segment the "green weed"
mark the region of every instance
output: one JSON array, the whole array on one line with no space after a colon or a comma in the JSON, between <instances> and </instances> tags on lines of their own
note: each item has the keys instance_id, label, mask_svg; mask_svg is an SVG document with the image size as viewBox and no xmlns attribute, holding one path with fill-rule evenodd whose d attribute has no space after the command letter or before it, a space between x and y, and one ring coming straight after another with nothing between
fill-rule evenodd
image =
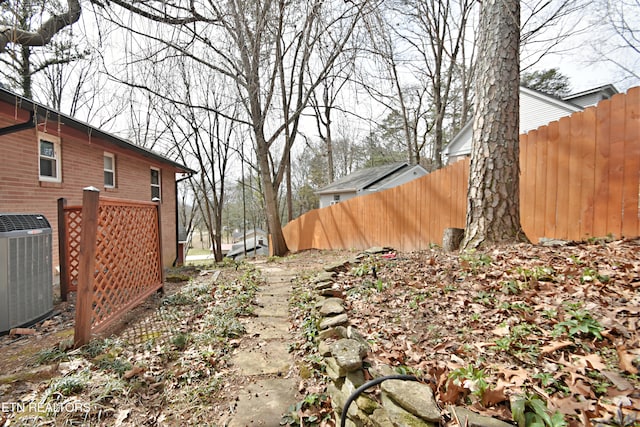
<instances>
[{"instance_id":1,"label":"green weed","mask_svg":"<svg viewBox=\"0 0 640 427\"><path fill-rule=\"evenodd\" d=\"M555 325L554 333L559 336L566 332L571 338L574 338L581 335L592 336L599 340L603 339L601 332L602 332L604 328L598 321L593 318L589 312L581 308L569 308L566 312L565 320Z\"/></svg>"},{"instance_id":2,"label":"green weed","mask_svg":"<svg viewBox=\"0 0 640 427\"><path fill-rule=\"evenodd\" d=\"M454 384L458 386L468 388L475 395L482 396L487 389L489 385L486 379L487 375L483 369L479 369L469 364L468 366L455 369L449 374L448 378L453 380Z\"/></svg>"},{"instance_id":3,"label":"green weed","mask_svg":"<svg viewBox=\"0 0 640 427\"><path fill-rule=\"evenodd\" d=\"M519 427L567 427L568 425L563 416L559 411L549 414L546 404L539 396L526 394L517 397L511 400L511 410L513 419L517 422Z\"/></svg>"}]
</instances>

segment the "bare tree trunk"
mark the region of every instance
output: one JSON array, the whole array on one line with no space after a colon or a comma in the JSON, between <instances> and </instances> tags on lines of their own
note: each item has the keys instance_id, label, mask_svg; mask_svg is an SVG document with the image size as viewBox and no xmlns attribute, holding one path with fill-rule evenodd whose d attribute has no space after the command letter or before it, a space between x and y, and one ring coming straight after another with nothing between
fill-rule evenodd
<instances>
[{"instance_id":1,"label":"bare tree trunk","mask_svg":"<svg viewBox=\"0 0 640 427\"><path fill-rule=\"evenodd\" d=\"M463 247L467 249L489 244L526 240L520 221L519 192L519 53L520 5L519 0L483 0L479 32L480 36L476 80L476 106L474 114L474 127L471 158L467 215Z\"/></svg>"}]
</instances>

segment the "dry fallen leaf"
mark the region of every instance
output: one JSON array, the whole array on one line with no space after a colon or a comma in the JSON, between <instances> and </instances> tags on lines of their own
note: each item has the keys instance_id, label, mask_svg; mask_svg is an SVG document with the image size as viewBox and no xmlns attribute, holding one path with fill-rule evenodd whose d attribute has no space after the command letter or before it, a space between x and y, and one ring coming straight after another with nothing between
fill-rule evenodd
<instances>
[{"instance_id":1,"label":"dry fallen leaf","mask_svg":"<svg viewBox=\"0 0 640 427\"><path fill-rule=\"evenodd\" d=\"M629 390L633 389L633 385L623 377L617 373L612 371L601 371L601 374L606 377L610 381L611 381L618 390L622 391Z\"/></svg>"},{"instance_id":2,"label":"dry fallen leaf","mask_svg":"<svg viewBox=\"0 0 640 427\"><path fill-rule=\"evenodd\" d=\"M553 353L558 350L565 348L569 346L576 345L571 341L560 341L558 342L553 342L547 345L542 347L540 353L541 355L545 355Z\"/></svg>"},{"instance_id":3,"label":"dry fallen leaf","mask_svg":"<svg viewBox=\"0 0 640 427\"><path fill-rule=\"evenodd\" d=\"M504 391L504 387L494 389L489 389L484 392L482 396L482 400L483 406L488 407L493 406L499 403L504 402L510 399L505 395Z\"/></svg>"},{"instance_id":4,"label":"dry fallen leaf","mask_svg":"<svg viewBox=\"0 0 640 427\"><path fill-rule=\"evenodd\" d=\"M134 366L131 370L126 371L123 376L125 379L129 379L143 372L144 372L145 369L142 367L138 366Z\"/></svg>"},{"instance_id":5,"label":"dry fallen leaf","mask_svg":"<svg viewBox=\"0 0 640 427\"><path fill-rule=\"evenodd\" d=\"M638 374L638 369L633 365L634 355L627 352L625 346L621 345L616 347L616 350L618 354L619 360L619 368L623 371L625 371L631 374Z\"/></svg>"}]
</instances>

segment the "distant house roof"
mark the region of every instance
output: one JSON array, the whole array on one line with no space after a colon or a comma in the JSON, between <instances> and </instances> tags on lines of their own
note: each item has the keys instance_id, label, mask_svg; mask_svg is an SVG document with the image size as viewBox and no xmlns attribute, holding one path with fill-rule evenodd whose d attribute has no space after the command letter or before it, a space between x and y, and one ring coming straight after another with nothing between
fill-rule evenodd
<instances>
[{"instance_id":1,"label":"distant house roof","mask_svg":"<svg viewBox=\"0 0 640 427\"><path fill-rule=\"evenodd\" d=\"M393 180L396 176L412 167L406 162L397 162L386 165L362 169L343 177L324 187L315 192L318 194L330 194L352 192L359 192L367 189L371 187L381 187L386 183Z\"/></svg>"},{"instance_id":2,"label":"distant house roof","mask_svg":"<svg viewBox=\"0 0 640 427\"><path fill-rule=\"evenodd\" d=\"M604 85L594 88L571 94L562 98L565 101L573 103L585 108L596 104L603 99L607 99L618 93L618 90L611 84Z\"/></svg>"},{"instance_id":3,"label":"distant house roof","mask_svg":"<svg viewBox=\"0 0 640 427\"><path fill-rule=\"evenodd\" d=\"M143 156L165 164L171 165L183 173L195 173L197 172L181 164L170 159L138 145L132 143L124 139L106 132L55 110L12 92L0 86L0 101L16 105L17 108L32 113L35 121L41 116L52 122L59 123L80 131L88 135L96 137L114 145L137 153Z\"/></svg>"}]
</instances>

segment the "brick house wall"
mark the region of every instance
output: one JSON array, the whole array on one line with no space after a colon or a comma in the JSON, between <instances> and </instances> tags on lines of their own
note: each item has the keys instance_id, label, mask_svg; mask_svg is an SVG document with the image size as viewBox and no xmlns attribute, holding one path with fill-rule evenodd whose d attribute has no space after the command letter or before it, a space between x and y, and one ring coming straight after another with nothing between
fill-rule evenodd
<instances>
[{"instance_id":1,"label":"brick house wall","mask_svg":"<svg viewBox=\"0 0 640 427\"><path fill-rule=\"evenodd\" d=\"M161 180L161 228L163 265L170 266L176 257L176 247L175 174L189 170L179 169L172 161L162 162L160 156L146 156L75 128L49 121L45 125L40 118L38 127L0 136L0 212L23 213L39 213L46 216L53 228L53 266L58 266L57 198L64 197L69 205L80 205L82 200L82 189L92 185L100 190L101 195L115 198L151 201L151 167L159 169ZM60 137L62 183L40 181L39 176L39 133ZM0 128L29 120L29 112L0 101ZM103 156L106 152L115 155L115 188L106 188L104 184Z\"/></svg>"}]
</instances>

